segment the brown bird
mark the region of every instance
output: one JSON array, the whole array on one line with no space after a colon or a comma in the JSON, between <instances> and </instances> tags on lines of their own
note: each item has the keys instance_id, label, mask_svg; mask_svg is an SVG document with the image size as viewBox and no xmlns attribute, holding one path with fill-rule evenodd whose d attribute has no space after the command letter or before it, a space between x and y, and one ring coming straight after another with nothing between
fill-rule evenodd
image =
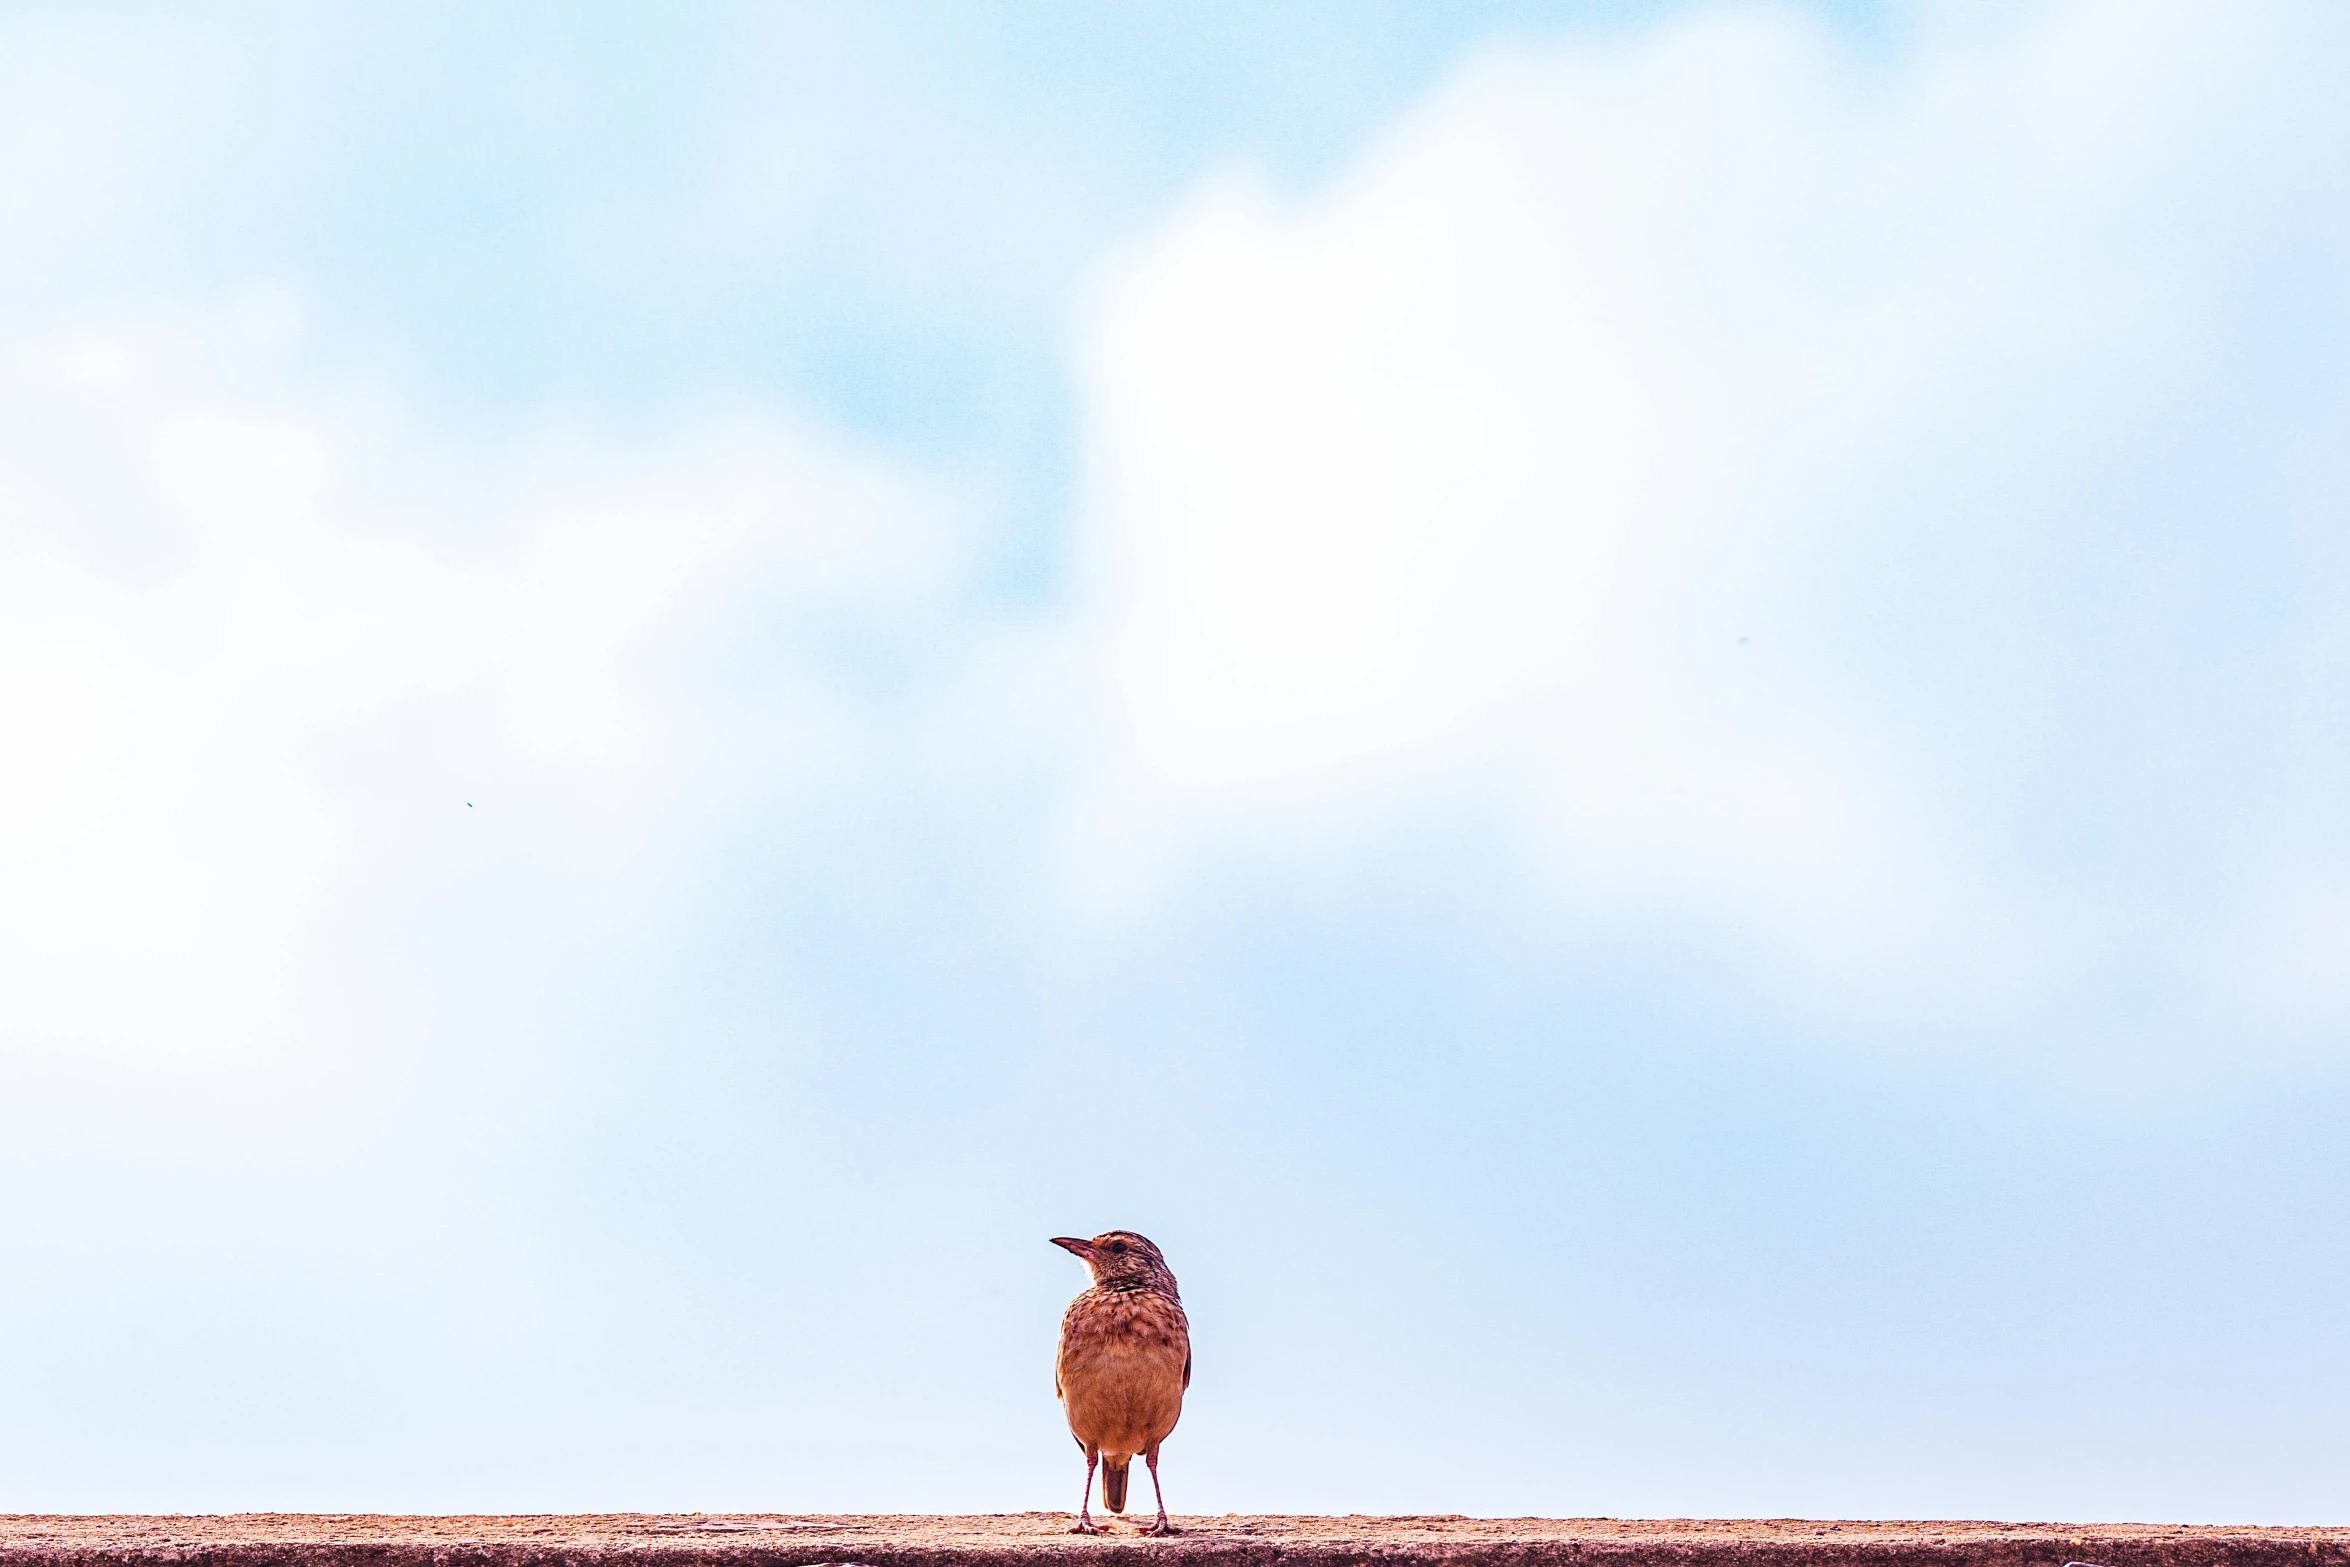
<instances>
[{"instance_id":1,"label":"brown bird","mask_svg":"<svg viewBox=\"0 0 2350 1567\"><path fill-rule=\"evenodd\" d=\"M1192 1371L1188 1327L1175 1280L1157 1247L1139 1234L1115 1229L1089 1240L1061 1237L1052 1241L1085 1261L1094 1283L1073 1300L1063 1319L1055 1369L1055 1387L1074 1438L1088 1460L1085 1497L1073 1532L1090 1535L1108 1532L1092 1522L1089 1509L1096 1463L1101 1464L1104 1507L1113 1514L1124 1512L1129 1464L1135 1453L1143 1455L1153 1481L1158 1517L1143 1533L1163 1535L1177 1532L1168 1521L1157 1471L1160 1444L1176 1425Z\"/></svg>"}]
</instances>

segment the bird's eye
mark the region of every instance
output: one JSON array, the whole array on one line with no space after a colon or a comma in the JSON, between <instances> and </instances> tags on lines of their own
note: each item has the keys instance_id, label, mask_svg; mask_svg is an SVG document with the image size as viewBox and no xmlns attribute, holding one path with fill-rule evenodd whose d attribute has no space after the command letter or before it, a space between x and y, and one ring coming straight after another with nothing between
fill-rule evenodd
<instances>
[{"instance_id":1,"label":"bird's eye","mask_svg":"<svg viewBox=\"0 0 2350 1567\"><path fill-rule=\"evenodd\" d=\"M1114 1254L1124 1254L1128 1249L1125 1243L1121 1241L1112 1241L1108 1248Z\"/></svg>"}]
</instances>

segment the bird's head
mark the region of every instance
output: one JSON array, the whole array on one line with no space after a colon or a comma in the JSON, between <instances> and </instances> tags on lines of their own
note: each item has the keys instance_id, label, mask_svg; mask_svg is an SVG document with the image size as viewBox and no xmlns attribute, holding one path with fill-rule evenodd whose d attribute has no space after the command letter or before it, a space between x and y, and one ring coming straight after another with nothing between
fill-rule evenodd
<instances>
[{"instance_id":1,"label":"bird's head","mask_svg":"<svg viewBox=\"0 0 2350 1567\"><path fill-rule=\"evenodd\" d=\"M1179 1299L1176 1282L1158 1248L1149 1239L1130 1231L1110 1230L1089 1240L1058 1236L1052 1241L1085 1261L1095 1284L1128 1289L1153 1289Z\"/></svg>"}]
</instances>

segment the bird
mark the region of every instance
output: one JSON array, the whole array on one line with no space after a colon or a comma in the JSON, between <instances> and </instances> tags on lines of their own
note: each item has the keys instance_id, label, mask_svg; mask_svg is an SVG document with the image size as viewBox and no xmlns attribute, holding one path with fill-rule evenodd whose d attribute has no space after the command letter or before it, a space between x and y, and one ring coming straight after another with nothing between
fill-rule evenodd
<instances>
[{"instance_id":1,"label":"bird","mask_svg":"<svg viewBox=\"0 0 2350 1567\"><path fill-rule=\"evenodd\" d=\"M1085 1262L1093 1283L1074 1298L1064 1315L1055 1364L1055 1386L1072 1434L1087 1461L1085 1491L1074 1533L1097 1536L1108 1531L1090 1518L1095 1465L1102 1467L1102 1498L1109 1513L1124 1513L1129 1462L1138 1453L1144 1458L1153 1482L1158 1517L1143 1533L1160 1536L1178 1532L1168 1521L1158 1475L1159 1446L1176 1425L1193 1370L1188 1325L1175 1280L1156 1244L1135 1232L1115 1229L1089 1239L1056 1237L1051 1240Z\"/></svg>"}]
</instances>

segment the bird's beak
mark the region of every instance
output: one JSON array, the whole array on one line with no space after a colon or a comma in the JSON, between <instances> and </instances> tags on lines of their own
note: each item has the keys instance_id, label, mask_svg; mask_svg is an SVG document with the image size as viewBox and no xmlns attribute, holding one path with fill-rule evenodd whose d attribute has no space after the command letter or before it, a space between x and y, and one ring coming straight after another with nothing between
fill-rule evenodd
<instances>
[{"instance_id":1,"label":"bird's beak","mask_svg":"<svg viewBox=\"0 0 2350 1567\"><path fill-rule=\"evenodd\" d=\"M1067 1237L1054 1237L1051 1243L1067 1250L1081 1259L1089 1262L1093 1259L1095 1250L1091 1242L1087 1240Z\"/></svg>"}]
</instances>

